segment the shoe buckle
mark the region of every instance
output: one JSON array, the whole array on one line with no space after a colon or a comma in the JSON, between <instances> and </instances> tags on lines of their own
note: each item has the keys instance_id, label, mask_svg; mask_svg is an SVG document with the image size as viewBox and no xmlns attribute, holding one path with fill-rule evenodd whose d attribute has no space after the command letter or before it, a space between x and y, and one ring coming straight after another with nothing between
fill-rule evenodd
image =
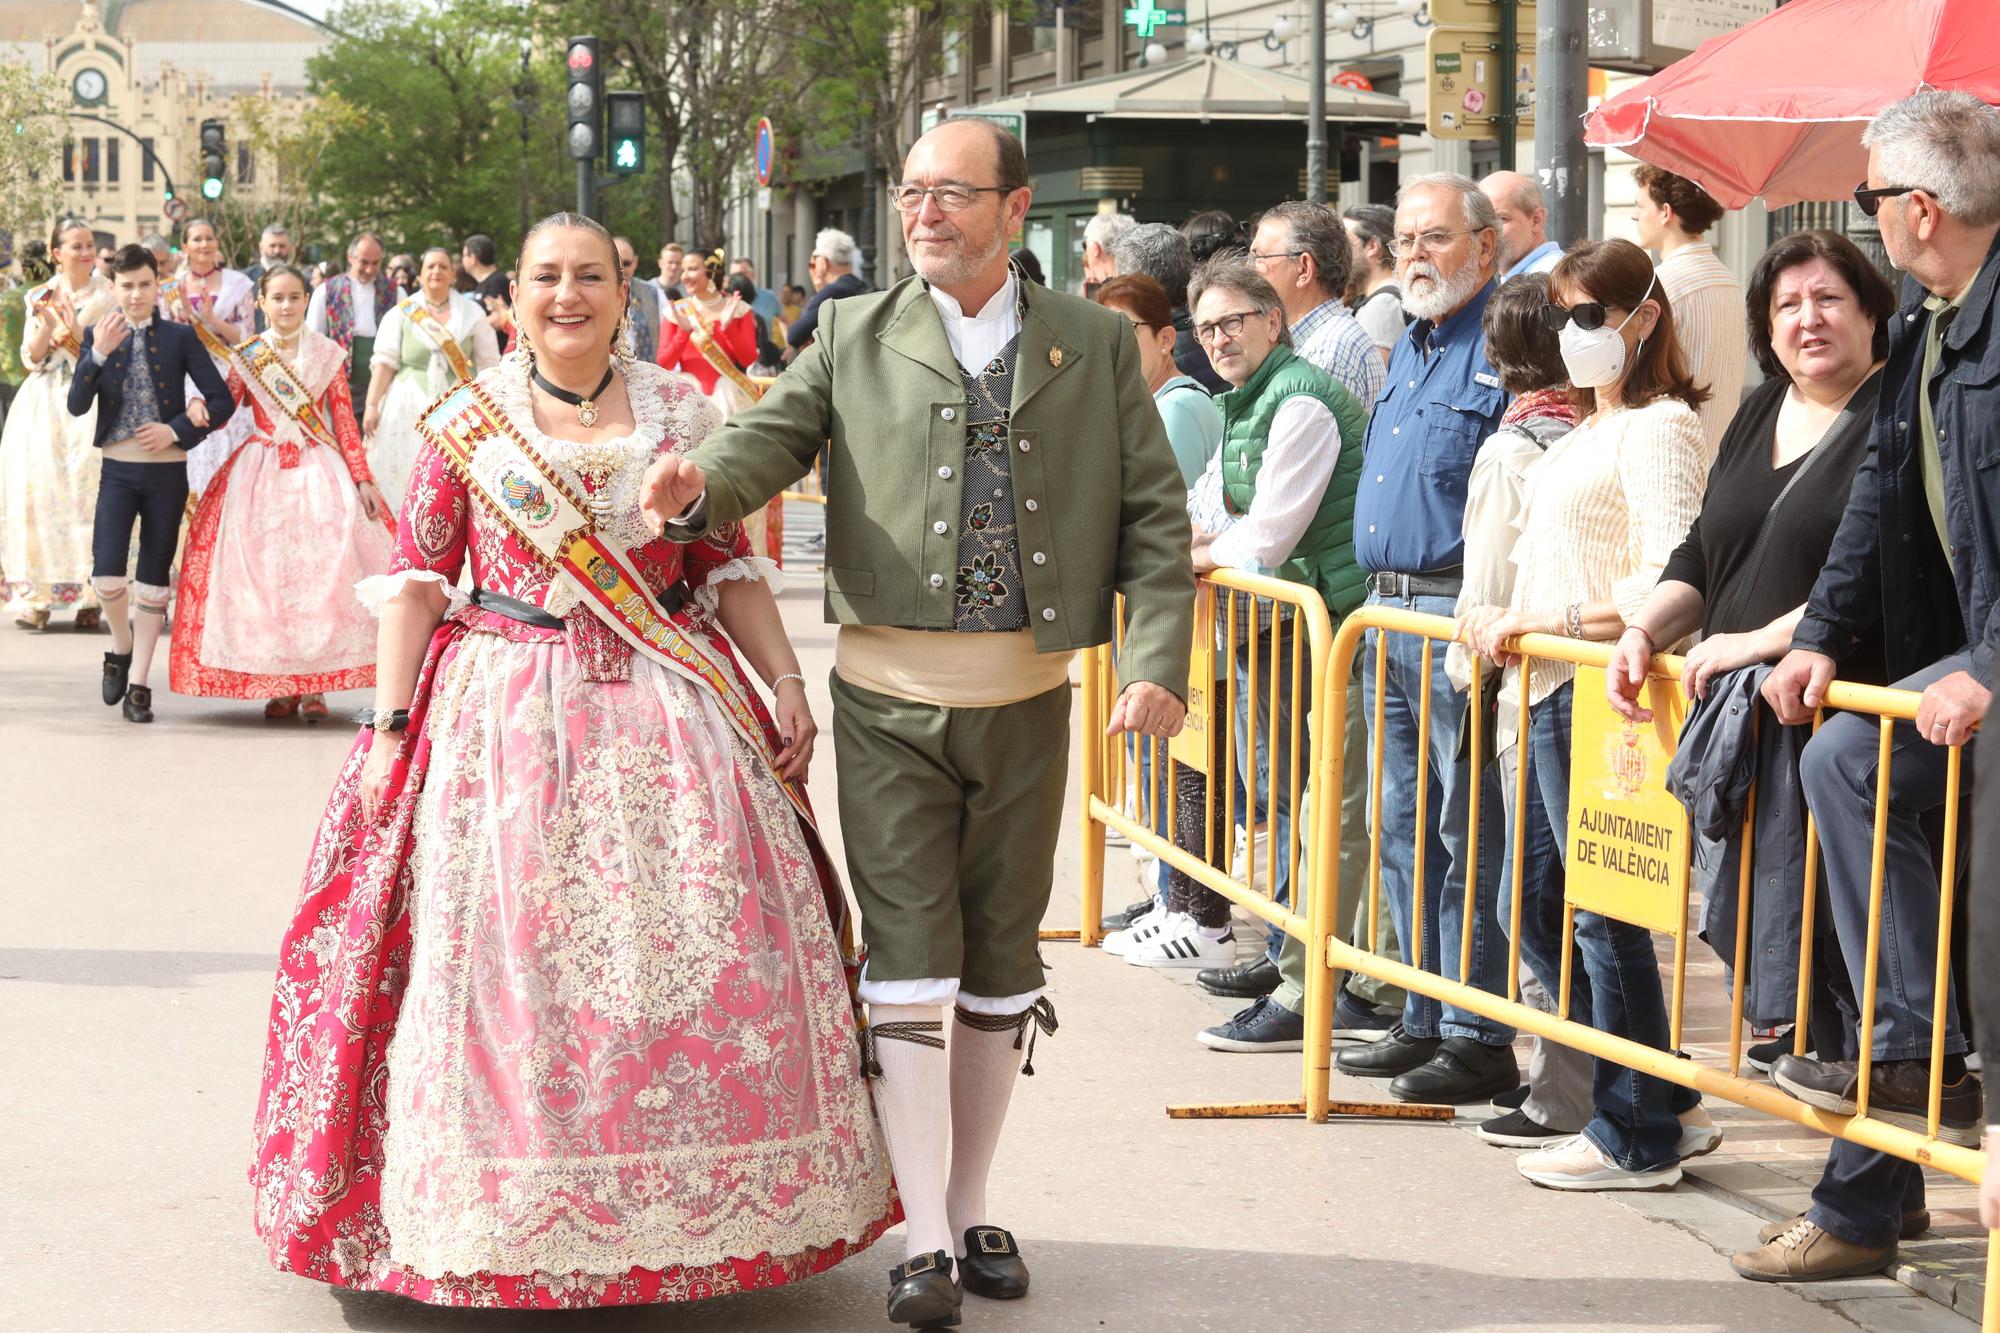
<instances>
[{"instance_id":1,"label":"shoe buckle","mask_svg":"<svg viewBox=\"0 0 2000 1333\"><path fill-rule=\"evenodd\" d=\"M1011 1254L1011 1248L1007 1234L1000 1229L982 1228L976 1231L976 1238L982 1254Z\"/></svg>"},{"instance_id":2,"label":"shoe buckle","mask_svg":"<svg viewBox=\"0 0 2000 1333\"><path fill-rule=\"evenodd\" d=\"M936 1270L937 1260L936 1252L926 1252L907 1262L903 1267L904 1278Z\"/></svg>"}]
</instances>

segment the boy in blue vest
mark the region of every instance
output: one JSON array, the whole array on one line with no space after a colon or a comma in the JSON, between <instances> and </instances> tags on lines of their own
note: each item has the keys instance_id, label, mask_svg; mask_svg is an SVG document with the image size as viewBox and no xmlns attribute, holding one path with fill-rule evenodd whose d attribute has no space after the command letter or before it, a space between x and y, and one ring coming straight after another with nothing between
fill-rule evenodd
<instances>
[{"instance_id":1,"label":"boy in blue vest","mask_svg":"<svg viewBox=\"0 0 2000 1333\"><path fill-rule=\"evenodd\" d=\"M104 452L93 538L92 584L114 638L114 651L105 654L101 696L107 705L121 705L124 719L140 724L153 721L147 675L164 623L181 518L189 492L186 453L230 417L235 403L193 328L157 316L157 260L139 245L125 245L115 254L112 266L117 308L83 333L83 348L66 404L74 417L97 407L94 444ZM127 567L135 526L139 537L136 578L128 584ZM191 377L202 396L191 404L185 399L184 385ZM128 602L136 600L136 625L128 617Z\"/></svg>"}]
</instances>

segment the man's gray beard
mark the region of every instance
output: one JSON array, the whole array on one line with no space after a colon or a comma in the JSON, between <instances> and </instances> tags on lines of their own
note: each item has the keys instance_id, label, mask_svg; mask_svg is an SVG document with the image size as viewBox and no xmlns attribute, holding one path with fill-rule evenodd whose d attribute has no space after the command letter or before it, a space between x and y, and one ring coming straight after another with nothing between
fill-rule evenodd
<instances>
[{"instance_id":1,"label":"man's gray beard","mask_svg":"<svg viewBox=\"0 0 2000 1333\"><path fill-rule=\"evenodd\" d=\"M925 261L912 257L913 266L926 281L934 285L948 288L966 283L979 276L997 254L1004 250L1006 242L1005 232L996 228L990 243L982 250L975 253L962 249L955 257L940 261L930 261L928 268Z\"/></svg>"},{"instance_id":2,"label":"man's gray beard","mask_svg":"<svg viewBox=\"0 0 2000 1333\"><path fill-rule=\"evenodd\" d=\"M1421 295L1406 290L1403 299L1403 309L1414 318L1434 322L1439 321L1464 304L1482 285L1477 263L1469 260L1455 275L1448 278L1438 277L1428 293Z\"/></svg>"}]
</instances>

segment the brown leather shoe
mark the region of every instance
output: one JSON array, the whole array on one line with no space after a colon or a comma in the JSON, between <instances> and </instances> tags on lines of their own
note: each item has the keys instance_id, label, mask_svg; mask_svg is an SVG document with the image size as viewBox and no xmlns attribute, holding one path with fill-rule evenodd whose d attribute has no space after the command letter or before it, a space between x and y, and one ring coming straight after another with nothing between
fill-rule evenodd
<instances>
[{"instance_id":1,"label":"brown leather shoe","mask_svg":"<svg viewBox=\"0 0 2000 1333\"><path fill-rule=\"evenodd\" d=\"M1899 1231L1899 1240L1913 1240L1919 1238L1929 1230L1932 1222L1931 1214L1926 1207L1902 1213ZM1768 1244L1804 1218L1804 1213L1782 1220L1768 1223L1758 1231L1759 1244Z\"/></svg>"},{"instance_id":2,"label":"brown leather shoe","mask_svg":"<svg viewBox=\"0 0 2000 1333\"><path fill-rule=\"evenodd\" d=\"M1751 1280L1769 1282L1806 1282L1872 1274L1883 1270L1896 1256L1896 1245L1875 1249L1849 1244L1802 1217L1761 1248L1740 1252L1731 1257L1731 1265L1739 1275Z\"/></svg>"}]
</instances>

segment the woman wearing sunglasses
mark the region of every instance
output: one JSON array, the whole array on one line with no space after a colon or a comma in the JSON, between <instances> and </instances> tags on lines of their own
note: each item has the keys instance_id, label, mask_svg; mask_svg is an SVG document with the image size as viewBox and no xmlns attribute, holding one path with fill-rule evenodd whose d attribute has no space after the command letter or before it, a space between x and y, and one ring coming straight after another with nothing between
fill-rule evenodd
<instances>
[{"instance_id":1,"label":"woman wearing sunglasses","mask_svg":"<svg viewBox=\"0 0 2000 1333\"><path fill-rule=\"evenodd\" d=\"M1674 328L1672 308L1644 251L1624 240L1579 243L1551 272L1544 323L1556 332L1580 421L1577 428L1551 445L1528 479L1523 532L1514 554L1518 572L1509 605L1477 608L1461 618L1460 637L1482 654L1518 672L1520 659L1503 646L1515 635L1537 633L1615 642L1647 599L1701 506L1706 438L1696 409L1708 398L1690 374ZM1691 1091L1600 1060L1593 1075L1593 1116L1583 1133L1521 1158L1518 1169L1535 1184L1567 1190L1659 1189L1678 1183L1682 1158L1712 1150L1721 1139ZM1670 1029L1650 932L1643 928L1578 910L1574 938L1584 968L1573 978L1571 1016L1613 1034L1666 1050ZM1574 667L1538 658L1527 665L1530 783L1559 850L1566 844Z\"/></svg>"}]
</instances>

